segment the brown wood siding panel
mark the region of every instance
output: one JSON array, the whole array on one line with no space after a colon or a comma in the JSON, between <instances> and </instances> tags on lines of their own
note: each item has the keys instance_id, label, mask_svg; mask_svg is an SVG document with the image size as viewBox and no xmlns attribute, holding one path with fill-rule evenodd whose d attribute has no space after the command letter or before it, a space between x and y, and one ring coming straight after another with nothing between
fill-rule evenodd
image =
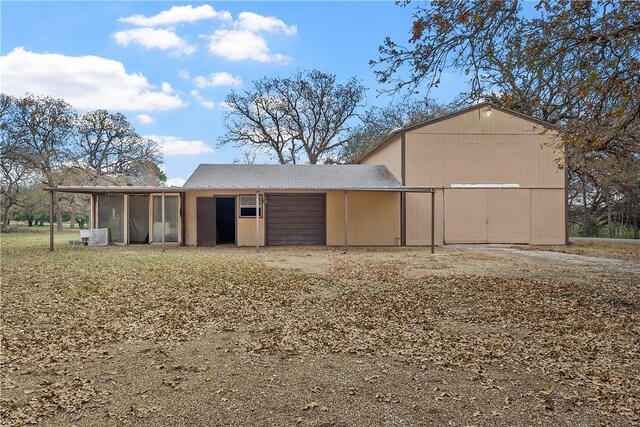
<instances>
[{"instance_id":1,"label":"brown wood siding panel","mask_svg":"<svg viewBox=\"0 0 640 427\"><path fill-rule=\"evenodd\" d=\"M266 212L267 230L267 241L269 245L324 245L326 241L325 212L325 198L324 194L314 195L302 195L293 194L289 195L267 195L267 208Z\"/></svg>"}]
</instances>

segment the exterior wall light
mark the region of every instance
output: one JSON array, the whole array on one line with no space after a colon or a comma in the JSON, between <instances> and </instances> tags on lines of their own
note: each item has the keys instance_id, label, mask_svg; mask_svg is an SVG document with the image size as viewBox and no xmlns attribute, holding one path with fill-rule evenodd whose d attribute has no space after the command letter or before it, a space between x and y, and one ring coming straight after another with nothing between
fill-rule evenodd
<instances>
[{"instance_id":1,"label":"exterior wall light","mask_svg":"<svg viewBox=\"0 0 640 427\"><path fill-rule=\"evenodd\" d=\"M486 116L489 117L491 116L493 111L492 110L491 106L489 105L485 111Z\"/></svg>"}]
</instances>

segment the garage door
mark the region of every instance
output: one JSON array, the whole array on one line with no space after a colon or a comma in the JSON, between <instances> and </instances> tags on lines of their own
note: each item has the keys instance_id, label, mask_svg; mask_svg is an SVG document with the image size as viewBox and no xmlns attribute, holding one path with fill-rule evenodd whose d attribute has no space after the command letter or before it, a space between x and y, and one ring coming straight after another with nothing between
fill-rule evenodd
<instances>
[{"instance_id":1,"label":"garage door","mask_svg":"<svg viewBox=\"0 0 640 427\"><path fill-rule=\"evenodd\" d=\"M267 223L267 245L322 245L326 244L325 229L325 195L267 195L266 219Z\"/></svg>"}]
</instances>

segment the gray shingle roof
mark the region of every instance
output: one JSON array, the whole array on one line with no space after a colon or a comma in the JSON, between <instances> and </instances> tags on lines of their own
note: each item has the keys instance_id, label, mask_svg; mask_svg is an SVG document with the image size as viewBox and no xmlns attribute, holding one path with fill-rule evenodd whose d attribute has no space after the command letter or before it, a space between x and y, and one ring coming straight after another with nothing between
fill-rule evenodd
<instances>
[{"instance_id":1,"label":"gray shingle roof","mask_svg":"<svg viewBox=\"0 0 640 427\"><path fill-rule=\"evenodd\" d=\"M377 165L252 165L230 164L200 164L182 188L252 189L328 190L365 189L387 189L402 188L401 184L391 172L385 166Z\"/></svg>"}]
</instances>

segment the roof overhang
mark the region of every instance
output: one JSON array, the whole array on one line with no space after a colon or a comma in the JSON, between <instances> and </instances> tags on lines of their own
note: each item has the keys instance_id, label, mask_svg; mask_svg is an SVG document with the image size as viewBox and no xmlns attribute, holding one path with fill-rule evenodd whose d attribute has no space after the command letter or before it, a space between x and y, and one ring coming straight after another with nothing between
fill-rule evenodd
<instances>
[{"instance_id":1,"label":"roof overhang","mask_svg":"<svg viewBox=\"0 0 640 427\"><path fill-rule=\"evenodd\" d=\"M60 186L54 187L44 188L49 191L68 193L85 194L151 194L185 192L206 191L267 192L315 192L338 191L371 192L426 193L434 192L438 187L420 187L416 186L406 187L347 187L333 188L311 187L297 187L293 188L275 187L250 188L246 187L177 187L115 186Z\"/></svg>"},{"instance_id":2,"label":"roof overhang","mask_svg":"<svg viewBox=\"0 0 640 427\"><path fill-rule=\"evenodd\" d=\"M141 186L58 186L56 187L49 187L44 189L47 191L52 191L66 193L86 194L107 193L123 193L121 194L130 193L142 194L149 193L172 193L185 191L182 187Z\"/></svg>"}]
</instances>

